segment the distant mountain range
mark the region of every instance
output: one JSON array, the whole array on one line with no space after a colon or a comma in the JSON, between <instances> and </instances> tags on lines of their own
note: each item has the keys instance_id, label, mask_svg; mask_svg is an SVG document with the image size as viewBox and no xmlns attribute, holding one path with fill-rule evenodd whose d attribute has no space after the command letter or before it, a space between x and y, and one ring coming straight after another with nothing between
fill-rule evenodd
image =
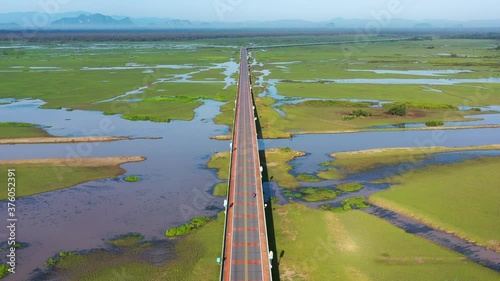
<instances>
[{"instance_id":1,"label":"distant mountain range","mask_svg":"<svg viewBox=\"0 0 500 281\"><path fill-rule=\"evenodd\" d=\"M92 29L106 28L107 29L138 29L142 28L155 29L220 29L255 28L288 28L341 29L363 29L368 26L373 27L377 22L373 19L350 19L336 18L329 21L316 22L301 20L281 20L260 22L258 21L236 22L199 22L180 19L158 18L132 18L121 16L110 16L97 13L93 14L88 12L79 11L67 13L46 14L47 22L42 26L36 26L31 22L36 22L32 19L40 19L38 12L14 13L8 13L0 14L0 29L8 30L13 29ZM381 28L415 28L419 29L442 28L500 28L500 19L490 20L457 21L447 20L435 20L419 21L396 18L387 23L378 23Z\"/></svg>"},{"instance_id":2,"label":"distant mountain range","mask_svg":"<svg viewBox=\"0 0 500 281\"><path fill-rule=\"evenodd\" d=\"M52 26L91 26L95 25L100 26L106 26L110 25L117 26L115 25L130 26L135 24L127 17L117 20L109 16L97 13L98 14L81 14L76 17L66 17L56 20L51 23Z\"/></svg>"}]
</instances>

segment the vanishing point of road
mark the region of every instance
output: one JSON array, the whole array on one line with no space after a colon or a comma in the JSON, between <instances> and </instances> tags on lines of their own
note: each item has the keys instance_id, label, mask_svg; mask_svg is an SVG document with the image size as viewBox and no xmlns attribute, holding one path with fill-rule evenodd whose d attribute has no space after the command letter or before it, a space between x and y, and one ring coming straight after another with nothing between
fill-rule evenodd
<instances>
[{"instance_id":1,"label":"vanishing point of road","mask_svg":"<svg viewBox=\"0 0 500 281\"><path fill-rule=\"evenodd\" d=\"M240 74L234 124L228 197L226 203L226 216L221 274L221 280L226 281L268 281L272 280L271 273L270 256L267 233L261 175L261 170L257 138L256 121L250 83L247 52L247 48L241 48Z\"/></svg>"}]
</instances>

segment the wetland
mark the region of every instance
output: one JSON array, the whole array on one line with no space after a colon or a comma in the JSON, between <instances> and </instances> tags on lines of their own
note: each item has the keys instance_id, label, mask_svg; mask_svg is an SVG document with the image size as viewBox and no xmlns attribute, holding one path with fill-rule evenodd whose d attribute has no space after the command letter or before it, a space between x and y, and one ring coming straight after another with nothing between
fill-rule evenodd
<instances>
[{"instance_id":1,"label":"wetland","mask_svg":"<svg viewBox=\"0 0 500 281\"><path fill-rule=\"evenodd\" d=\"M277 254L281 253L278 267L282 279L334 280L386 280L395 276L399 278L434 276L432 280L477 278L495 281L499 273L471 261L464 255L418 237L366 210L328 212L320 206L343 207L346 199L362 197L369 204L403 215L428 227L453 234L476 245L498 252L499 230L490 222L500 215L495 207L498 177L493 176L498 168L500 131L499 124L500 87L498 51L491 50L496 40L455 40L438 38L432 41L409 41L371 44L369 49L355 45L296 47L251 51L253 89L260 127L259 144L266 170L265 196L272 208ZM20 270L15 277L27 280L109 280L118 276L168 280L216 280L220 269L215 260L219 256L223 230L223 202L227 177L229 141L217 140L211 137L230 134L238 75L238 40L222 39L213 41L102 44L86 43L27 43L1 46L10 51L0 57L1 86L5 90L0 93L0 141L9 139L0 148L0 170L15 167L24 186L20 193L18 216L23 218L18 240L28 245L19 250ZM164 230L184 225L198 217L211 217L210 221L186 237L167 239ZM407 103L405 116L388 115L384 107L392 103ZM322 250L322 245L328 244L326 255L304 259L307 243ZM82 162L106 158L122 160L88 168ZM45 262L67 251L76 253L47 268ZM371 115L345 120L341 117L360 109L370 111ZM423 130L427 121L443 121L444 125L432 130ZM116 238L127 233L139 233L126 242ZM441 53L472 54L467 57L450 57ZM54 188L32 191L36 184ZM323 257L338 259L331 266ZM6 204L1 204L0 213L6 215ZM453 211L443 209L443 205L454 206ZM53 140L46 144L40 138Z\"/></svg>"}]
</instances>

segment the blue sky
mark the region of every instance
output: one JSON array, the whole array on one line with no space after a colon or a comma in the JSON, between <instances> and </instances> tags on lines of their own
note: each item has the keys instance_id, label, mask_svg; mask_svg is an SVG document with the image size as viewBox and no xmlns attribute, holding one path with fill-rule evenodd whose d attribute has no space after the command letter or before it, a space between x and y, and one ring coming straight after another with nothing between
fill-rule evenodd
<instances>
[{"instance_id":1,"label":"blue sky","mask_svg":"<svg viewBox=\"0 0 500 281\"><path fill-rule=\"evenodd\" d=\"M346 0L187 0L143 0L139 1L125 0L19 0L13 1L3 0L0 9L0 13L25 11L56 12L83 11L104 13L110 15L123 15L135 17L151 17L174 18L207 21L231 21L293 19L301 19L315 21L327 20L339 17L372 19L378 15L389 13L393 18L402 18L419 20L434 19L468 20L475 19L495 19L500 18L500 0Z\"/></svg>"}]
</instances>

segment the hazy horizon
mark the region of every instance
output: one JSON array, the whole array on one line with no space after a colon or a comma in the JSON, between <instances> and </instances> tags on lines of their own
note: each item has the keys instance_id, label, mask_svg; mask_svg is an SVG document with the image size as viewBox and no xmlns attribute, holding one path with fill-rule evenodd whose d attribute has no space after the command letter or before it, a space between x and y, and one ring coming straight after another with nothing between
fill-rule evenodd
<instances>
[{"instance_id":1,"label":"hazy horizon","mask_svg":"<svg viewBox=\"0 0 500 281\"><path fill-rule=\"evenodd\" d=\"M59 13L81 11L117 16L173 18L197 21L224 21L228 22L249 21L293 20L326 21L336 18L354 19L399 18L422 21L429 20L457 20L461 21L499 19L500 2L496 0L476 0L472 6L469 1L459 0L441 0L439 5L435 5L436 1L426 0L352 0L348 3L336 4L329 0L291 0L287 1L283 0L266 1L262 0L196 0L189 1L175 0L164 1L158 0L147 0L141 1L141 5L128 0L108 0L104 3L99 0L23 0L16 3L12 2L3 3L0 9L0 13L23 12Z\"/></svg>"}]
</instances>

